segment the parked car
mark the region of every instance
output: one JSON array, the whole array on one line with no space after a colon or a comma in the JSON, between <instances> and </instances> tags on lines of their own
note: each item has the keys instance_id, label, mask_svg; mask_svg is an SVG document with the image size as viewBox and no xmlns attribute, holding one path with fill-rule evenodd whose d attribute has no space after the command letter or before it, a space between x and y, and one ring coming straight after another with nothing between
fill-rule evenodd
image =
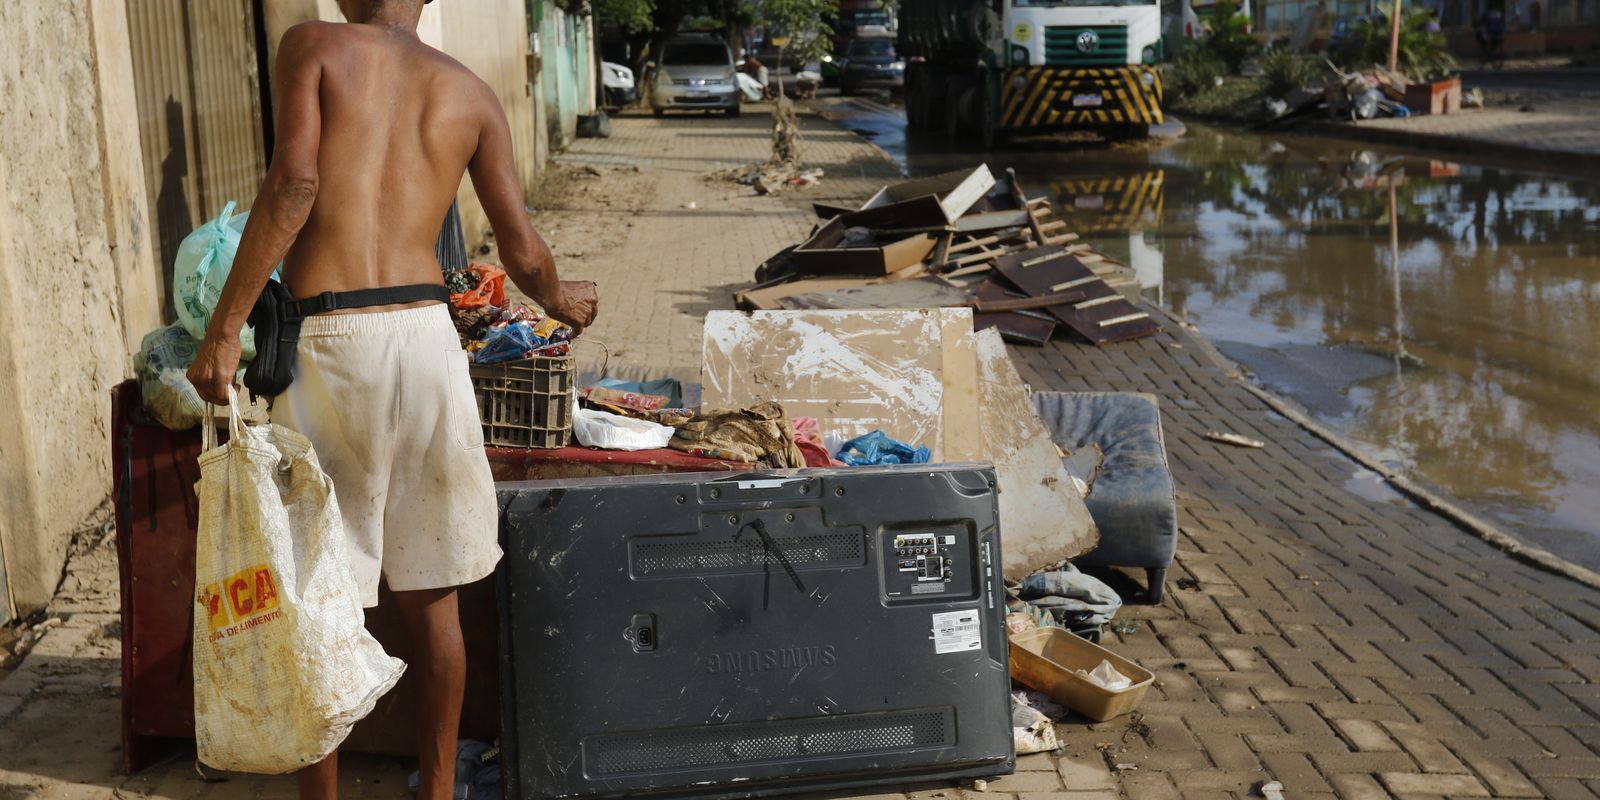
<instances>
[{"instance_id":1,"label":"parked car","mask_svg":"<svg viewBox=\"0 0 1600 800\"><path fill-rule=\"evenodd\" d=\"M876 37L851 39L841 60L841 71L839 82L841 94L848 95L870 88L882 88L894 91L904 88L905 63L896 56L894 38Z\"/></svg>"},{"instance_id":2,"label":"parked car","mask_svg":"<svg viewBox=\"0 0 1600 800\"><path fill-rule=\"evenodd\" d=\"M651 95L651 106L656 117L663 116L667 110L721 110L729 116L739 116L741 99L733 56L729 47L721 38L706 34L683 34L669 38L662 48L654 73Z\"/></svg>"},{"instance_id":3,"label":"parked car","mask_svg":"<svg viewBox=\"0 0 1600 800\"><path fill-rule=\"evenodd\" d=\"M632 70L625 66L611 62L602 62L602 79L606 105L612 108L622 108L633 104L639 100L639 93Z\"/></svg>"}]
</instances>

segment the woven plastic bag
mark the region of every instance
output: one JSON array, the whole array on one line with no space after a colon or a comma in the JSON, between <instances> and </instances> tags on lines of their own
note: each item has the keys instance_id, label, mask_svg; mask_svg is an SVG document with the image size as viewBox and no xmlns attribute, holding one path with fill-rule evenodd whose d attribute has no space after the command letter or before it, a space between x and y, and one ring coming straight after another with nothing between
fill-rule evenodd
<instances>
[{"instance_id":1,"label":"woven plastic bag","mask_svg":"<svg viewBox=\"0 0 1600 800\"><path fill-rule=\"evenodd\" d=\"M316 763L334 751L353 727L398 680L406 665L388 656L365 628L360 594L344 550L344 533L331 479L321 470L308 439L279 425L247 426L230 388L229 443L217 447L214 425L202 425L204 445L200 466L193 665L196 733L200 761L222 770L281 774Z\"/></svg>"}]
</instances>

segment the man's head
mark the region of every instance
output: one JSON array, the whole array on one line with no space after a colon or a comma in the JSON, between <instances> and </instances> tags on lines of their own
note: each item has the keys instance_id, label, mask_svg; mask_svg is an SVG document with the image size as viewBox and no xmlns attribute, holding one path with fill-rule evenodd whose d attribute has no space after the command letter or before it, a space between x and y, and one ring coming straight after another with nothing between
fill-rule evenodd
<instances>
[{"instance_id":1,"label":"man's head","mask_svg":"<svg viewBox=\"0 0 1600 800\"><path fill-rule=\"evenodd\" d=\"M413 22L420 16L422 6L434 0L336 0L341 12L348 21L359 23L370 22L381 14L403 18L409 17Z\"/></svg>"}]
</instances>

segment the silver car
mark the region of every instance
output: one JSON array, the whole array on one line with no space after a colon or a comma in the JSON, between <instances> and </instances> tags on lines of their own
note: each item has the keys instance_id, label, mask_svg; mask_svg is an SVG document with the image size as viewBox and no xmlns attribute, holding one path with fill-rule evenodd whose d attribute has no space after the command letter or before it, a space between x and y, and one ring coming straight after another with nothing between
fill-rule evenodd
<instances>
[{"instance_id":1,"label":"silver car","mask_svg":"<svg viewBox=\"0 0 1600 800\"><path fill-rule=\"evenodd\" d=\"M652 84L651 104L655 117L663 116L667 110L720 109L729 116L739 116L741 98L732 54L726 43L712 35L680 35L667 40L662 49Z\"/></svg>"}]
</instances>

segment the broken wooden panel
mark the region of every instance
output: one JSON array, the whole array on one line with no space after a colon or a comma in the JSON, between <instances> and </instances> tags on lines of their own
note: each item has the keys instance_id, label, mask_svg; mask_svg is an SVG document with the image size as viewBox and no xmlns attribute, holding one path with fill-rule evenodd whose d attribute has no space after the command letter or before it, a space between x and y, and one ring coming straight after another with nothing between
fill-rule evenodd
<instances>
[{"instance_id":1,"label":"broken wooden panel","mask_svg":"<svg viewBox=\"0 0 1600 800\"><path fill-rule=\"evenodd\" d=\"M875 207L849 211L836 216L845 226L863 226L882 230L893 229L918 229L943 228L949 224L939 198L931 194Z\"/></svg>"},{"instance_id":2,"label":"broken wooden panel","mask_svg":"<svg viewBox=\"0 0 1600 800\"><path fill-rule=\"evenodd\" d=\"M936 237L928 234L919 234L898 238L880 236L868 229L847 227L841 217L827 222L808 239L789 254L789 261L799 274L850 274L879 276L889 274L921 262L934 248Z\"/></svg>"},{"instance_id":3,"label":"broken wooden panel","mask_svg":"<svg viewBox=\"0 0 1600 800\"><path fill-rule=\"evenodd\" d=\"M935 277L923 277L894 282L845 287L788 296L779 301L781 307L790 309L891 309L959 307L971 298L968 293Z\"/></svg>"},{"instance_id":4,"label":"broken wooden panel","mask_svg":"<svg viewBox=\"0 0 1600 800\"><path fill-rule=\"evenodd\" d=\"M1086 299L1069 305L1054 306L1049 310L1062 323L1095 344L1121 341L1151 335L1162 330L1150 316L1105 282L1075 256L1061 247L1052 245L1003 256L996 263L996 271L1017 287L1032 297L1075 289L1084 292Z\"/></svg>"},{"instance_id":5,"label":"broken wooden panel","mask_svg":"<svg viewBox=\"0 0 1600 800\"><path fill-rule=\"evenodd\" d=\"M1034 311L981 312L974 313L974 325L976 332L995 328L1005 340L1009 342L1039 346L1047 343L1054 334L1057 322L1051 314ZM1010 292L996 280L990 278L977 288L976 296L979 301L997 301L1025 295Z\"/></svg>"},{"instance_id":6,"label":"broken wooden panel","mask_svg":"<svg viewBox=\"0 0 1600 800\"><path fill-rule=\"evenodd\" d=\"M737 312L711 311L705 319L702 408L745 407L768 401L779 401L791 417L817 417L824 434L849 439L878 429L907 444L929 446L935 462L950 460L948 453L973 453L977 444L977 383L971 312L966 309L888 310Z\"/></svg>"},{"instance_id":7,"label":"broken wooden panel","mask_svg":"<svg viewBox=\"0 0 1600 800\"><path fill-rule=\"evenodd\" d=\"M824 277L822 278L805 278L775 285L750 289L734 294L735 306L744 310L777 310L783 308L781 300L795 295L868 285L869 279L860 277Z\"/></svg>"},{"instance_id":8,"label":"broken wooden panel","mask_svg":"<svg viewBox=\"0 0 1600 800\"><path fill-rule=\"evenodd\" d=\"M863 211L931 195L936 197L943 211L946 223L954 222L983 197L995 184L995 178L986 165L981 164L974 169L956 171L935 176L884 187L862 206Z\"/></svg>"},{"instance_id":9,"label":"broken wooden panel","mask_svg":"<svg viewBox=\"0 0 1600 800\"><path fill-rule=\"evenodd\" d=\"M994 462L999 485L999 511L1002 534L1002 565L1006 579L1019 580L1040 569L1052 568L1095 548L1099 533L1020 377L1010 359L998 330L986 330L975 335L978 373L980 449L970 452L951 450L949 456L954 459Z\"/></svg>"}]
</instances>

